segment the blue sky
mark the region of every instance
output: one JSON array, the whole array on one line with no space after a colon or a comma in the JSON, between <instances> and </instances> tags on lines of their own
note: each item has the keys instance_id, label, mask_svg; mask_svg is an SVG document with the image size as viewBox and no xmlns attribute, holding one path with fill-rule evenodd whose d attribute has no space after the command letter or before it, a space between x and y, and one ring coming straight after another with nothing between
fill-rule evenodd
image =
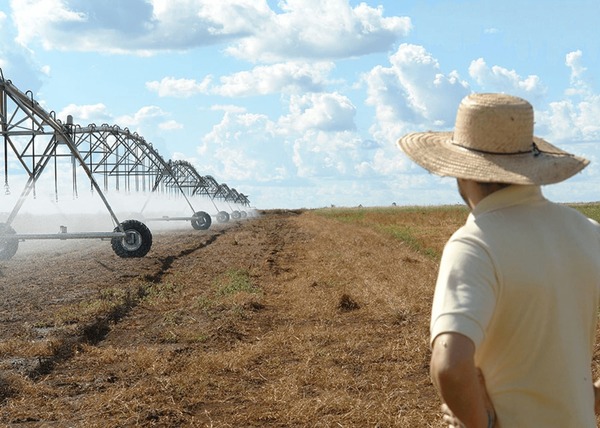
<instances>
[{"instance_id":1,"label":"blue sky","mask_svg":"<svg viewBox=\"0 0 600 428\"><path fill-rule=\"evenodd\" d=\"M600 68L600 6L596 0L555 1L369 0L365 2L341 0L0 0L0 66L4 76L24 91L31 90L37 100L64 120L69 113L79 125L109 123L135 130L154 145L165 159L186 159L203 175L210 175L247 195L256 208L289 208L335 206L435 205L461 203L453 179L434 177L412 163L397 148L394 142L406 132L452 129L458 102L470 92L505 92L524 97L535 106L536 135L593 161L585 171L564 183L544 189L547 196L563 202L600 201L600 91L598 79Z\"/></svg>"}]
</instances>

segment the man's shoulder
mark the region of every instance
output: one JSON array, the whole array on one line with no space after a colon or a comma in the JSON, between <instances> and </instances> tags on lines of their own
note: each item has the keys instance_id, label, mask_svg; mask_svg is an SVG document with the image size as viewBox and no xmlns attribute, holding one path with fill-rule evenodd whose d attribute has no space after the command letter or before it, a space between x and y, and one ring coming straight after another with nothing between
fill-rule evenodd
<instances>
[{"instance_id":1,"label":"man's shoulder","mask_svg":"<svg viewBox=\"0 0 600 428\"><path fill-rule=\"evenodd\" d=\"M592 227L599 227L600 223L594 219L588 216L580 209L578 209L576 205L555 203L556 202L549 202L550 206L552 206L556 213L573 222L579 222L585 225Z\"/></svg>"}]
</instances>

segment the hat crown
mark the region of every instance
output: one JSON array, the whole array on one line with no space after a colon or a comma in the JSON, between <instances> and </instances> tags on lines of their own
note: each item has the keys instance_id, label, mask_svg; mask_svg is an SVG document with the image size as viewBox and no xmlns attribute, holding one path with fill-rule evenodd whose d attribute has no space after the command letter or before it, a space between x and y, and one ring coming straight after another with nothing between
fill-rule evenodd
<instances>
[{"instance_id":1,"label":"hat crown","mask_svg":"<svg viewBox=\"0 0 600 428\"><path fill-rule=\"evenodd\" d=\"M499 153L513 154L531 151L533 139L534 118L533 109L530 103L518 97L502 94L471 94L463 99L458 109L453 137L454 144L473 150L489 153Z\"/></svg>"}]
</instances>

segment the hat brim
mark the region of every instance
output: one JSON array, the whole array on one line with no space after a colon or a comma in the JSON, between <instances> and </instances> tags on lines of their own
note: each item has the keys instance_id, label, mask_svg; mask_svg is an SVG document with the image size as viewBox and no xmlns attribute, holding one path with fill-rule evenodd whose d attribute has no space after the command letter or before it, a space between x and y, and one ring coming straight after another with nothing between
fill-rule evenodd
<instances>
[{"instance_id":1,"label":"hat brim","mask_svg":"<svg viewBox=\"0 0 600 428\"><path fill-rule=\"evenodd\" d=\"M436 175L467 179L483 182L490 182L538 185L551 184L563 181L579 172L589 164L589 160L573 155L558 148L538 137L534 137L534 142L540 151L535 153L503 154L482 153L458 146L452 142L453 132L421 132L408 134L397 141L398 145L411 159L424 168Z\"/></svg>"}]
</instances>

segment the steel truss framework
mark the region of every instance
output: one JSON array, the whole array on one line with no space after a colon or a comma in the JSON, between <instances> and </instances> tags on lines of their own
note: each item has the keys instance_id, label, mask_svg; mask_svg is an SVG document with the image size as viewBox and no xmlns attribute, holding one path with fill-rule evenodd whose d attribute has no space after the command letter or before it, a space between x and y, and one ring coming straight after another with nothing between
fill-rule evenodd
<instances>
[{"instance_id":1,"label":"steel truss framework","mask_svg":"<svg viewBox=\"0 0 600 428\"><path fill-rule=\"evenodd\" d=\"M190 200L191 195L208 196L214 204L215 199L249 207L250 203L247 197L207 176L201 176L190 163L182 161L165 161L156 150L139 135L116 126L90 124L86 127L74 125L70 116L65 124L57 119L54 112L48 112L35 101L30 91L23 93L4 77L0 68L0 129L3 147L4 187L7 194L11 193L9 177L9 160L16 159L18 165L26 174L26 183L18 199L4 223L0 223L0 258L11 258L19 240L32 239L111 238L116 253L124 257L136 257L145 255L149 249L148 240L151 244L151 235L143 223L132 220L120 223L104 194L110 190L129 192L165 193L184 198L192 213L189 217L177 218L191 220L193 228L204 229L210 227L210 217L207 213L195 211ZM78 196L78 172L82 171L90 186L91 191L98 195L109 213L115 226L113 232L68 234L64 231L56 235L19 235L12 229L11 225L28 197L36 192L36 184L45 170L52 169L54 180L55 197L58 198L59 172L67 162L72 167L73 196ZM132 223L135 227L133 232L129 229Z\"/></svg>"},{"instance_id":2,"label":"steel truss framework","mask_svg":"<svg viewBox=\"0 0 600 428\"><path fill-rule=\"evenodd\" d=\"M193 211L189 198L195 196L206 196L214 200L218 195L218 199L248 207L251 203L246 196L224 185L229 191L219 194L220 185L211 176L201 176L192 164L186 161L165 161L159 153L142 137L125 129L105 124L100 126L92 125L81 127L70 124L68 127L78 149L93 174L100 176L105 191L109 191L112 185L116 191L156 192L179 195L185 198Z\"/></svg>"}]
</instances>

